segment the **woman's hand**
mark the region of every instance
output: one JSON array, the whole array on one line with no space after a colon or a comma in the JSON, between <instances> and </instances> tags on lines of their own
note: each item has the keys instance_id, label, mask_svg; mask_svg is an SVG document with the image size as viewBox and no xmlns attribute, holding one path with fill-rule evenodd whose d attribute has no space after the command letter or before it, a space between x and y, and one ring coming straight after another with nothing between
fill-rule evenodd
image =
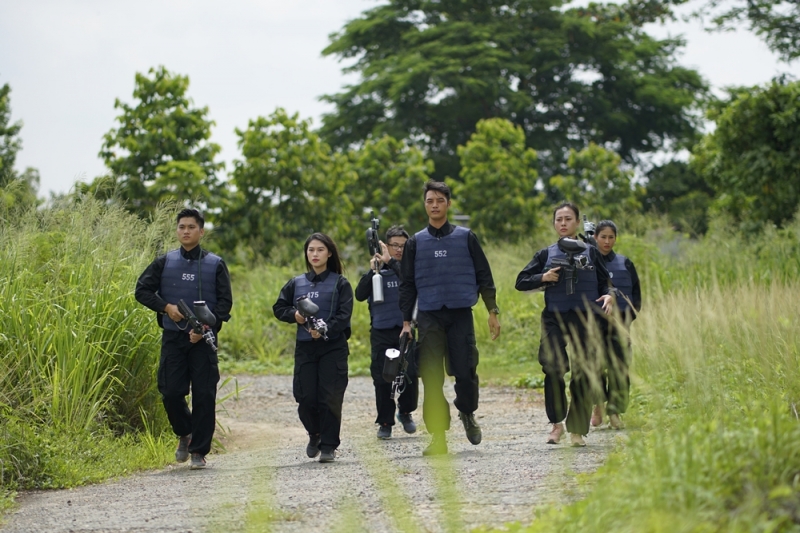
<instances>
[{"instance_id":1,"label":"woman's hand","mask_svg":"<svg viewBox=\"0 0 800 533\"><path fill-rule=\"evenodd\" d=\"M606 315L610 315L613 309L614 302L614 298L610 295L603 295L595 301L598 303L602 301L602 309Z\"/></svg>"}]
</instances>

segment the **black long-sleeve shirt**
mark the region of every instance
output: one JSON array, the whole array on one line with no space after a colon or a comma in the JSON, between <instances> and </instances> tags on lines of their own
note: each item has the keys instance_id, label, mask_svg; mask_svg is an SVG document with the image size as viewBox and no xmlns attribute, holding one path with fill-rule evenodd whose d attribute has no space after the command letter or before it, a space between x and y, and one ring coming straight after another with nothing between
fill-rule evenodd
<instances>
[{"instance_id":1,"label":"black long-sleeve shirt","mask_svg":"<svg viewBox=\"0 0 800 533\"><path fill-rule=\"evenodd\" d=\"M355 299L360 302L368 299L372 294L372 278L375 274L374 270L370 269L361 277L355 291ZM381 269L382 270L390 269L395 272L399 280L403 280L400 269L400 262L393 258L392 257L388 263L383 265Z\"/></svg>"},{"instance_id":2,"label":"black long-sleeve shirt","mask_svg":"<svg viewBox=\"0 0 800 533\"><path fill-rule=\"evenodd\" d=\"M163 270L166 263L166 254L157 257L146 269L137 280L135 291L135 299L143 305L158 313L158 324L162 327L162 316L168 303L159 294ZM216 291L217 303L213 312L216 318L216 324L213 329L218 332L222 326L222 322L229 321L233 302L230 275L227 267L223 260L217 264L216 275ZM206 256L209 252L203 250L199 245L188 251L181 247L180 252L184 258L197 261Z\"/></svg>"},{"instance_id":3,"label":"black long-sleeve shirt","mask_svg":"<svg viewBox=\"0 0 800 533\"><path fill-rule=\"evenodd\" d=\"M490 266L476 235L470 230L468 237L468 249L473 262L479 292L488 311L497 308L496 299L496 291ZM417 296L417 291L415 283L415 266L416 244L415 236L411 236L405 245L403 256L401 262L400 305L405 321L411 321L413 311ZM439 238L450 235L456 227L447 221L440 229L428 224L427 231L434 237Z\"/></svg>"},{"instance_id":4,"label":"black long-sleeve shirt","mask_svg":"<svg viewBox=\"0 0 800 533\"><path fill-rule=\"evenodd\" d=\"M515 284L515 288L520 291L524 291L537 290L543 288L542 276L545 272L544 268L547 262L549 255L548 248L545 248L535 253L532 260L526 266L518 275ZM595 247L591 246L587 249L596 272L598 281L598 291L600 295L606 295L611 293L608 285L609 277L608 271L600 253Z\"/></svg>"},{"instance_id":5,"label":"black long-sleeve shirt","mask_svg":"<svg viewBox=\"0 0 800 533\"><path fill-rule=\"evenodd\" d=\"M631 276L632 286L632 292L631 299L634 307L637 312L641 311L642 300L640 280L634 264L630 259L626 257L624 263L625 268L627 269ZM606 262L610 262L614 260L617 254L613 250L603 257Z\"/></svg>"},{"instance_id":6,"label":"black long-sleeve shirt","mask_svg":"<svg viewBox=\"0 0 800 533\"><path fill-rule=\"evenodd\" d=\"M345 333L345 338L349 339L351 332L349 324L353 309L353 291L350 283L344 276L340 276L337 282L337 306L332 317L326 321L328 328L328 336L332 338L341 333ZM273 313L278 320L288 323L297 324L295 317L296 308L294 296L295 292L295 282L293 277L284 286L281 290L277 300L273 306ZM331 270L326 270L318 275L314 271L304 273L309 282L324 282L330 274Z\"/></svg>"}]
</instances>

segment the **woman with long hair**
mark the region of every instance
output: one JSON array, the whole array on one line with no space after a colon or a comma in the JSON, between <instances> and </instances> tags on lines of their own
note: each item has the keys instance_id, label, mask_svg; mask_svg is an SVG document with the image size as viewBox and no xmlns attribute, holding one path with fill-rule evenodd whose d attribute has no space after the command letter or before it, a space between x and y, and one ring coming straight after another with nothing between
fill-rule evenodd
<instances>
[{"instance_id":1,"label":"woman with long hair","mask_svg":"<svg viewBox=\"0 0 800 533\"><path fill-rule=\"evenodd\" d=\"M343 270L337 246L330 237L322 233L314 233L305 240L304 249L307 271L292 278L284 285L273 308L274 315L279 320L296 325L295 359L293 393L298 406L298 415L309 436L306 452L309 458L319 457L319 462L333 462L340 439L343 397L348 383L348 367L350 324L353 307L353 290L348 280L342 275ZM308 311L307 304L312 304L313 314Z\"/></svg>"},{"instance_id":2,"label":"woman with long hair","mask_svg":"<svg viewBox=\"0 0 800 533\"><path fill-rule=\"evenodd\" d=\"M595 232L597 246L609 272L610 280L617 292L616 300L620 321L609 324L608 331L606 369L603 378L605 407L602 402L595 405L591 420L592 426L599 426L603 423L604 412L608 412L610 428L618 430L624 428L620 415L626 412L629 398L630 380L629 376L630 356L630 325L640 310L642 301L640 281L635 266L629 258L614 252L618 232L616 224L609 219L598 222Z\"/></svg>"}]
</instances>

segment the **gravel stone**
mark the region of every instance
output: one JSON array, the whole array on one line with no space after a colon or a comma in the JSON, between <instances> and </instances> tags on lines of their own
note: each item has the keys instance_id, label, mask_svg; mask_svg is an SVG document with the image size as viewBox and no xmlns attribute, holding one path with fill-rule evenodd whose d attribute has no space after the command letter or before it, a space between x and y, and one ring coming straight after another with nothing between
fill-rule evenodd
<instances>
[{"instance_id":1,"label":"gravel stone","mask_svg":"<svg viewBox=\"0 0 800 533\"><path fill-rule=\"evenodd\" d=\"M239 376L240 398L228 401L218 419L229 433L221 438L228 452L208 455L208 469L191 471L186 462L100 484L66 490L21 492L15 508L3 518L2 533L137 532L273 531L278 532L340 531L390 532L401 531L443 532L468 530L482 525L499 527L509 522L531 523L536 506L567 503L580 495L576 475L596 470L622 433L608 430L592 430L585 448L571 448L566 437L559 445L545 445L548 426L540 394L527 390L487 386L481 388L480 406L475 416L482 428L483 442L475 447L469 443L454 408L448 439L449 456L425 458L420 454L431 438L425 431L420 407L414 414L420 429L410 436L396 423L391 440L376 439L374 389L370 378L352 377L345 396L341 445L335 463L321 464L305 456L307 437L298 419L291 391L292 376ZM444 386L452 407L452 382Z\"/></svg>"}]
</instances>

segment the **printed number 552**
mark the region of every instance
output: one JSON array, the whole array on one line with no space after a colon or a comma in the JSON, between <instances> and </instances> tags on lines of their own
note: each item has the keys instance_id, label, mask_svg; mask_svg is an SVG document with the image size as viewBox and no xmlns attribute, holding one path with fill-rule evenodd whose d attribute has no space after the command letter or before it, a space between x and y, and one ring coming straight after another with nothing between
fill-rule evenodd
<instances>
[{"instance_id":1,"label":"printed number 552","mask_svg":"<svg viewBox=\"0 0 800 533\"><path fill-rule=\"evenodd\" d=\"M437 258L442 258L447 256L447 250L437 250L435 251L434 252L434 257Z\"/></svg>"}]
</instances>

